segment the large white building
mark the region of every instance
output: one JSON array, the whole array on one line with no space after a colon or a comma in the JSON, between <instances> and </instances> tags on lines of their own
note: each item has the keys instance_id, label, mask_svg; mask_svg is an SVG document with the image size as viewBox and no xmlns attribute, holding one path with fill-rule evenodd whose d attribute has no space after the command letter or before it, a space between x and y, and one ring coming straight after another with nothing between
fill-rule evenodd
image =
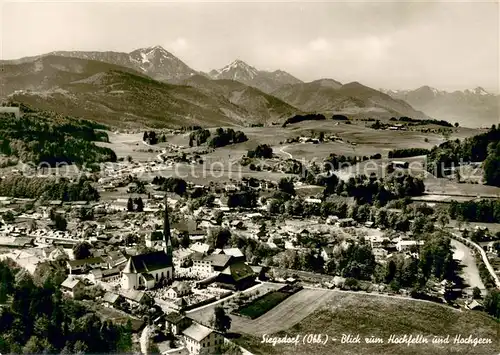
<instances>
[{"instance_id":1,"label":"large white building","mask_svg":"<svg viewBox=\"0 0 500 355\"><path fill-rule=\"evenodd\" d=\"M221 348L224 343L224 337L220 333L216 332L209 328L197 323L193 323L191 326L184 330L182 332L187 348L190 354L195 355L202 355L215 354L220 353Z\"/></svg>"},{"instance_id":2,"label":"large white building","mask_svg":"<svg viewBox=\"0 0 500 355\"><path fill-rule=\"evenodd\" d=\"M149 253L132 256L128 259L126 264L122 272L121 281L121 288L127 290L131 290L141 288L152 289L160 283L172 281L174 277L173 256L170 228L168 214L168 206L165 198L164 230L163 228L163 250Z\"/></svg>"}]
</instances>

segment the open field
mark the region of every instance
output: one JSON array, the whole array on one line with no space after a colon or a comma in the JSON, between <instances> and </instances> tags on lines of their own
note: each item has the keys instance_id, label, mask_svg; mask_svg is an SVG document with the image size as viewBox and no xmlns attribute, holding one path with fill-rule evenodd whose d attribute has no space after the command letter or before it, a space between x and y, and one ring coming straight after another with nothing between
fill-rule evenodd
<instances>
[{"instance_id":1,"label":"open field","mask_svg":"<svg viewBox=\"0 0 500 355\"><path fill-rule=\"evenodd\" d=\"M253 328L233 320L233 331L245 331L241 338L235 339L237 343L255 354L289 354L293 353L308 354L436 354L497 354L499 347L499 324L489 316L471 311L458 311L447 306L426 302L421 302L390 297L378 297L373 295L319 290L309 290L308 297L287 308L287 300L263 316L253 321L261 323ZM326 344L303 344L301 338L298 345L288 344L269 344L261 342L263 334L282 337L287 336L292 337L310 334L322 334L324 341L326 333L330 338ZM428 344L393 344L386 342L392 334L397 336L408 335L423 335L428 340ZM491 343L478 345L454 344L454 337L460 334L464 338L470 336L490 339ZM340 342L343 334L359 335L362 341L358 344ZM450 336L450 344L432 344L433 336L445 337ZM380 344L365 344L364 337L380 337L384 343ZM283 331L278 331L273 320L283 324ZM309 307L310 314L304 318L304 307ZM294 319L296 313L301 316ZM262 321L266 316L268 322Z\"/></svg>"},{"instance_id":2,"label":"open field","mask_svg":"<svg viewBox=\"0 0 500 355\"><path fill-rule=\"evenodd\" d=\"M279 304L287 298L292 295L290 292L287 292L280 290L269 292L269 293L245 306L238 310L238 314L253 319L259 317L267 312Z\"/></svg>"},{"instance_id":3,"label":"open field","mask_svg":"<svg viewBox=\"0 0 500 355\"><path fill-rule=\"evenodd\" d=\"M187 311L187 315L191 318L201 323L206 324L210 321L214 313L214 310L216 305L214 303L191 310ZM271 283L263 283L241 292L245 293L253 292L258 289L260 293L263 294L269 291L277 290L283 287L283 284ZM229 300L235 295L227 297L220 303L225 303Z\"/></svg>"},{"instance_id":4,"label":"open field","mask_svg":"<svg viewBox=\"0 0 500 355\"><path fill-rule=\"evenodd\" d=\"M320 290L304 289L291 296L265 314L255 319L251 320L246 318L235 316L231 316L232 320L231 332L249 334L259 336L266 334L272 334L288 328L299 322L318 308L324 304L331 298L332 294L329 290Z\"/></svg>"},{"instance_id":5,"label":"open field","mask_svg":"<svg viewBox=\"0 0 500 355\"><path fill-rule=\"evenodd\" d=\"M319 158L326 157L331 153L351 155L364 155L387 152L392 149L413 147L420 148L430 148L445 141L442 135L412 131L401 131L375 130L365 126L363 122L350 124L340 123L330 120L324 121L307 121L285 127L278 126L262 127L247 127L237 128L247 135L249 141L217 149L213 158L220 156L221 160L231 155L229 159L240 156L260 144L268 144L272 146L278 146L280 142L284 144L286 139L304 135L309 136L312 130L316 132L322 131L328 134L334 134L342 138L344 142L332 142L320 144L294 144L286 149L297 159L314 157ZM119 157L130 155L139 160L143 157L138 151L144 147L147 151L147 146L141 147L142 133L122 133L108 132L111 143L106 145L113 149ZM189 147L189 132L178 135L167 135L167 143ZM450 139L463 138L477 134L477 130L465 128L460 128L451 135ZM160 149L165 146L165 142L151 147L155 149ZM143 155L147 159L147 152ZM275 149L277 154L282 155ZM355 143L355 146L348 143ZM216 129L211 129L212 133ZM137 156L133 156L134 151Z\"/></svg>"}]
</instances>

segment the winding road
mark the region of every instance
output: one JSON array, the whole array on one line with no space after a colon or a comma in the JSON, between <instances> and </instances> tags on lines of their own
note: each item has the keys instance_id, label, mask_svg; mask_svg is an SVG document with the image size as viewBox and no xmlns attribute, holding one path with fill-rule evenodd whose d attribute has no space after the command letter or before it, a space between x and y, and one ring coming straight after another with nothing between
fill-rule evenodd
<instances>
[{"instance_id":1,"label":"winding road","mask_svg":"<svg viewBox=\"0 0 500 355\"><path fill-rule=\"evenodd\" d=\"M478 267L477 267L475 258L470 248L464 244L455 239L451 239L451 244L455 249L454 253L453 258L460 261L460 262L464 267L462 270L462 275L464 279L466 284L471 288L478 287L484 293L485 287L481 279Z\"/></svg>"},{"instance_id":2,"label":"winding road","mask_svg":"<svg viewBox=\"0 0 500 355\"><path fill-rule=\"evenodd\" d=\"M287 146L284 146L279 148L279 152L280 152L288 156L289 159L293 159L293 155L290 153L285 151L285 148L288 148L288 144Z\"/></svg>"},{"instance_id":3,"label":"winding road","mask_svg":"<svg viewBox=\"0 0 500 355\"><path fill-rule=\"evenodd\" d=\"M485 251L479 245L472 241L463 237L457 233L455 232L451 232L452 235L454 239L468 246L468 245L472 245L480 254L486 267L494 281L495 285L497 289L500 289L500 280L489 260L487 256Z\"/></svg>"}]
</instances>

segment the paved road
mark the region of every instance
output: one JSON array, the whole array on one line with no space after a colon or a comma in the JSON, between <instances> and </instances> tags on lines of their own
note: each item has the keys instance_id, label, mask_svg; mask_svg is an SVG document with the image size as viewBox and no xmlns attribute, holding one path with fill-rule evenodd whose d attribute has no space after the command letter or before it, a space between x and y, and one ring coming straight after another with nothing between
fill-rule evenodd
<instances>
[{"instance_id":1,"label":"paved road","mask_svg":"<svg viewBox=\"0 0 500 355\"><path fill-rule=\"evenodd\" d=\"M461 233L451 232L452 236L457 240L461 242L466 243L466 245L471 245L480 253L484 263L485 264L487 269L492 277L497 288L500 289L500 279L496 273L487 256L485 251L477 244L468 239L462 238Z\"/></svg>"},{"instance_id":2,"label":"paved road","mask_svg":"<svg viewBox=\"0 0 500 355\"><path fill-rule=\"evenodd\" d=\"M148 325L146 325L142 332L142 333L140 337L140 345L141 353L147 355L148 353L149 344L150 334L150 330Z\"/></svg>"},{"instance_id":3,"label":"paved road","mask_svg":"<svg viewBox=\"0 0 500 355\"><path fill-rule=\"evenodd\" d=\"M459 260L464 267L462 270L462 275L467 285L472 288L477 287L484 291L485 287L481 279L478 267L477 267L475 258L472 252L469 247L462 243L454 239L451 239L451 245L455 248L454 255L453 254L454 259Z\"/></svg>"}]
</instances>

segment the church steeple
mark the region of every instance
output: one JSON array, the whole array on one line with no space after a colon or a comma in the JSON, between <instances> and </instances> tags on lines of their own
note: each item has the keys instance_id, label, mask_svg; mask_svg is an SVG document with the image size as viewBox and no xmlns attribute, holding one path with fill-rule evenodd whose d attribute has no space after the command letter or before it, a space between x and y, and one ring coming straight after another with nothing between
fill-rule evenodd
<instances>
[{"instance_id":1,"label":"church steeple","mask_svg":"<svg viewBox=\"0 0 500 355\"><path fill-rule=\"evenodd\" d=\"M170 260L174 260L172 258L172 244L171 237L169 220L168 211L167 195L165 195L165 201L164 222L163 230L164 242L164 252L169 256Z\"/></svg>"}]
</instances>

